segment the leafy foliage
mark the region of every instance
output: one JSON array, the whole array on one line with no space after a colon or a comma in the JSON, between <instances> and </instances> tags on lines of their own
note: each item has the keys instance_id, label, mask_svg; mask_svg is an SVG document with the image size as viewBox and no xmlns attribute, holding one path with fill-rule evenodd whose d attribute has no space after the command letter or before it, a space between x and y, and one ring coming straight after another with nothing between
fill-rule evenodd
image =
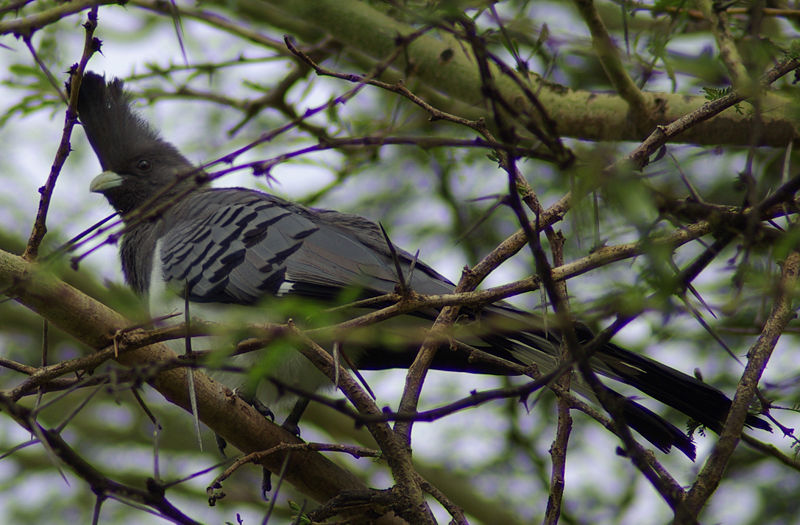
<instances>
[{"instance_id":1,"label":"leafy foliage","mask_svg":"<svg viewBox=\"0 0 800 525\"><path fill-rule=\"evenodd\" d=\"M529 205L523 211L536 227L551 211L558 219L540 240L556 276L565 278L570 315L600 330L622 317L631 321L614 341L692 374L733 395L758 338L775 319L780 297L792 302L796 289L786 278L797 255L795 138L800 116L796 83L799 12L724 4L708 13L683 1L631 2L416 2L322 1L206 2L198 6L132 0L123 7L111 3L97 8L102 54L93 54L86 68L125 78L146 118L197 163L209 163L215 185L256 187L307 205L353 212L380 221L395 241L455 281L520 229L509 187ZM568 425L556 415L573 401L548 390L465 408L434 422L415 422L411 440L417 472L442 492L443 506L428 498L439 522L455 517L486 523L691 521L736 523L786 523L796 520L797 465L793 432L798 404L795 323L787 324L760 381L761 404L772 403L774 436L751 435L716 476L720 487L687 516L661 485L654 486L632 461L614 453L623 443L597 423L592 410L575 410L568 442L556 435ZM149 365L122 366L108 357L34 385L3 407L0 437L4 459L2 522L44 522L55 513L80 523L95 519L88 472L76 470L32 435L27 423L52 428L107 479L142 489L152 477L180 511L202 522L252 523L262 519L269 506L259 499L259 469L242 467L220 484L226 496L208 508L205 490L222 471L211 431L203 430L204 451L198 451L191 417L156 394ZM145 327L149 316L122 283L114 248L121 227L101 227L66 255L55 248L108 213L84 188L97 168L79 128L72 131L70 154L55 186L43 191L68 115L61 97L67 70L92 54L84 50L90 7L37 1L0 8L3 107L0 113L0 156L4 163L0 240L2 252L23 253L41 194L52 195L39 261L54 275ZM7 300L0 304L0 336L5 351L0 383L7 399L42 362L42 347L48 364L86 357L94 347L54 319ZM235 342L273 333L264 321L334 324L353 316L318 306L284 301L264 303L256 318L233 315L219 323L230 344L203 359L168 365L224 370ZM327 390L300 424L305 441L381 449L339 394ZM470 392L522 386L523 378L459 377L431 371L424 383L420 411L469 398ZM352 459L339 451L326 453L374 488L401 486L392 450L382 449L378 459ZM483 288L547 275L522 239L506 264L493 263ZM327 517L301 489L282 483L270 519L307 523ZM695 482L712 446L722 446L715 433L699 431L699 465L673 455L654 458L680 489ZM281 331L266 353L237 370L249 388L301 344ZM396 412L406 379L405 370L364 373L380 407ZM162 523L110 489L99 507L102 522ZM554 296L530 287L507 300L539 312L553 313ZM379 343L397 342L378 323L364 330ZM0 288L15 300L18 285L0 268ZM371 509L386 509L392 492L371 492ZM33 411L26 424L11 416L13 406ZM31 493L46 495L46 504L27 503ZM669 127L681 117L690 121L681 131ZM565 478L563 501L557 490L559 477ZM727 109L713 106L735 97ZM559 456L570 461L559 471Z\"/></svg>"}]
</instances>

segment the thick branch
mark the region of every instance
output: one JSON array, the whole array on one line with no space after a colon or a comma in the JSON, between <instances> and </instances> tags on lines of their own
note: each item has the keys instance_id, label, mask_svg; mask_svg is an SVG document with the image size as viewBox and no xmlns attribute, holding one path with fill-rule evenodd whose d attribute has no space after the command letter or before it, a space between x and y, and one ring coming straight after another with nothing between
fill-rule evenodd
<instances>
[{"instance_id":1,"label":"thick branch","mask_svg":"<svg viewBox=\"0 0 800 525\"><path fill-rule=\"evenodd\" d=\"M719 440L707 462L685 499L685 505L681 507L676 515L676 523L695 522L700 511L719 485L729 461L739 441L750 404L754 397L760 379L775 346L789 321L795 316L792 301L800 268L800 253L792 252L783 263L783 269L778 288L778 295L760 336L748 353L748 362L739 384L729 413Z\"/></svg>"},{"instance_id":2,"label":"thick branch","mask_svg":"<svg viewBox=\"0 0 800 525\"><path fill-rule=\"evenodd\" d=\"M383 60L396 49L398 37L413 34L418 28L397 21L364 2L342 2L338 0L244 0L233 3L216 1L220 9L233 9L236 16L279 28L306 42L313 42L329 35L346 46L349 58L368 68L377 60ZM410 80L405 72L413 70L413 78L424 83L431 98L440 109L473 120L492 120L484 109L480 77L474 65L474 57L464 53L464 46L448 34L422 35L409 45L409 64L402 61L381 76L381 80L392 83ZM630 118L628 101L619 95L571 89L542 79L532 73L526 79L553 120L557 122L559 135L589 140L618 141L638 141L644 138L642 130L651 124L640 118ZM751 145L751 113L729 110L689 130L677 138L678 142L720 145ZM789 109L794 102L780 95L767 95L763 106L771 109L763 115L764 131L760 145L781 147L794 138L800 123ZM666 124L700 107L707 101L704 97L682 94L641 92L644 106L658 109L648 116L657 124ZM512 79L496 74L497 85L504 99L520 102L519 115L536 113ZM170 4L152 0L131 0L132 5L172 15ZM216 24L214 17L207 17L207 22Z\"/></svg>"},{"instance_id":3,"label":"thick branch","mask_svg":"<svg viewBox=\"0 0 800 525\"><path fill-rule=\"evenodd\" d=\"M133 324L121 315L17 256L0 250L0 289L6 295L18 301L91 348L100 349L110 345L114 333ZM212 430L245 453L269 449L283 443L299 443L298 438L267 420L223 385L196 371L194 375L199 417ZM317 501L326 501L343 490L365 490L365 485L351 473L338 467L318 453L311 451L293 451L285 478L299 490ZM186 372L182 367L159 373L149 381L167 400L187 410L189 405ZM175 358L175 354L164 344L157 344L121 355L118 360L126 366L138 366L161 362ZM278 453L265 458L264 465L278 473L285 458L285 453Z\"/></svg>"}]
</instances>

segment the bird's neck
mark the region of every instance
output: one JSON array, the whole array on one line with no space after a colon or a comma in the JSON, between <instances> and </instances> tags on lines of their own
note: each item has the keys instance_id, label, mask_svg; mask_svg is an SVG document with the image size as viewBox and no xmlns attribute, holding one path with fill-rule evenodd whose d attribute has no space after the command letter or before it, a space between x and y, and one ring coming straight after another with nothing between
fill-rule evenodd
<instances>
[{"instance_id":1,"label":"bird's neck","mask_svg":"<svg viewBox=\"0 0 800 525\"><path fill-rule=\"evenodd\" d=\"M146 294L149 287L154 258L157 239L162 226L162 221L158 220L149 221L145 220L137 223L126 224L126 228L120 248L120 256L126 281L137 294L141 296Z\"/></svg>"}]
</instances>

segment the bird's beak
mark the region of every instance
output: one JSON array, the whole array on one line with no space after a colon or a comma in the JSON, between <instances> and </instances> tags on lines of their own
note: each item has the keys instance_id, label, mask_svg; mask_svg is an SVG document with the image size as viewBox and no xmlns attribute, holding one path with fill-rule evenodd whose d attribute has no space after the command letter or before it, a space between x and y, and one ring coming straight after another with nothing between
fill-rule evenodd
<instances>
[{"instance_id":1,"label":"bird's beak","mask_svg":"<svg viewBox=\"0 0 800 525\"><path fill-rule=\"evenodd\" d=\"M92 180L89 188L91 192L101 193L101 194L113 188L121 186L123 181L122 177L114 171L104 171Z\"/></svg>"}]
</instances>

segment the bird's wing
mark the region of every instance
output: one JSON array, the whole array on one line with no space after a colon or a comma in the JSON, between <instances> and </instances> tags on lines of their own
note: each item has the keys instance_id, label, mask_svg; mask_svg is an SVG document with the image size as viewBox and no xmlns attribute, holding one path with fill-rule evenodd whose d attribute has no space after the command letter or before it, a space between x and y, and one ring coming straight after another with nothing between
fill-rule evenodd
<instances>
[{"instance_id":1,"label":"bird's wing","mask_svg":"<svg viewBox=\"0 0 800 525\"><path fill-rule=\"evenodd\" d=\"M312 210L263 193L240 189L198 191L180 204L165 218L164 234L159 241L162 279L188 289L192 301L251 304L268 295L295 294L325 299L334 298L345 288L358 286L367 296L392 292L398 282L397 271L386 241L381 242L378 226L363 218L333 212ZM397 257L406 281L410 279L412 287L422 293L444 293L452 291L454 285L422 263L413 264L410 254L399 251Z\"/></svg>"}]
</instances>

